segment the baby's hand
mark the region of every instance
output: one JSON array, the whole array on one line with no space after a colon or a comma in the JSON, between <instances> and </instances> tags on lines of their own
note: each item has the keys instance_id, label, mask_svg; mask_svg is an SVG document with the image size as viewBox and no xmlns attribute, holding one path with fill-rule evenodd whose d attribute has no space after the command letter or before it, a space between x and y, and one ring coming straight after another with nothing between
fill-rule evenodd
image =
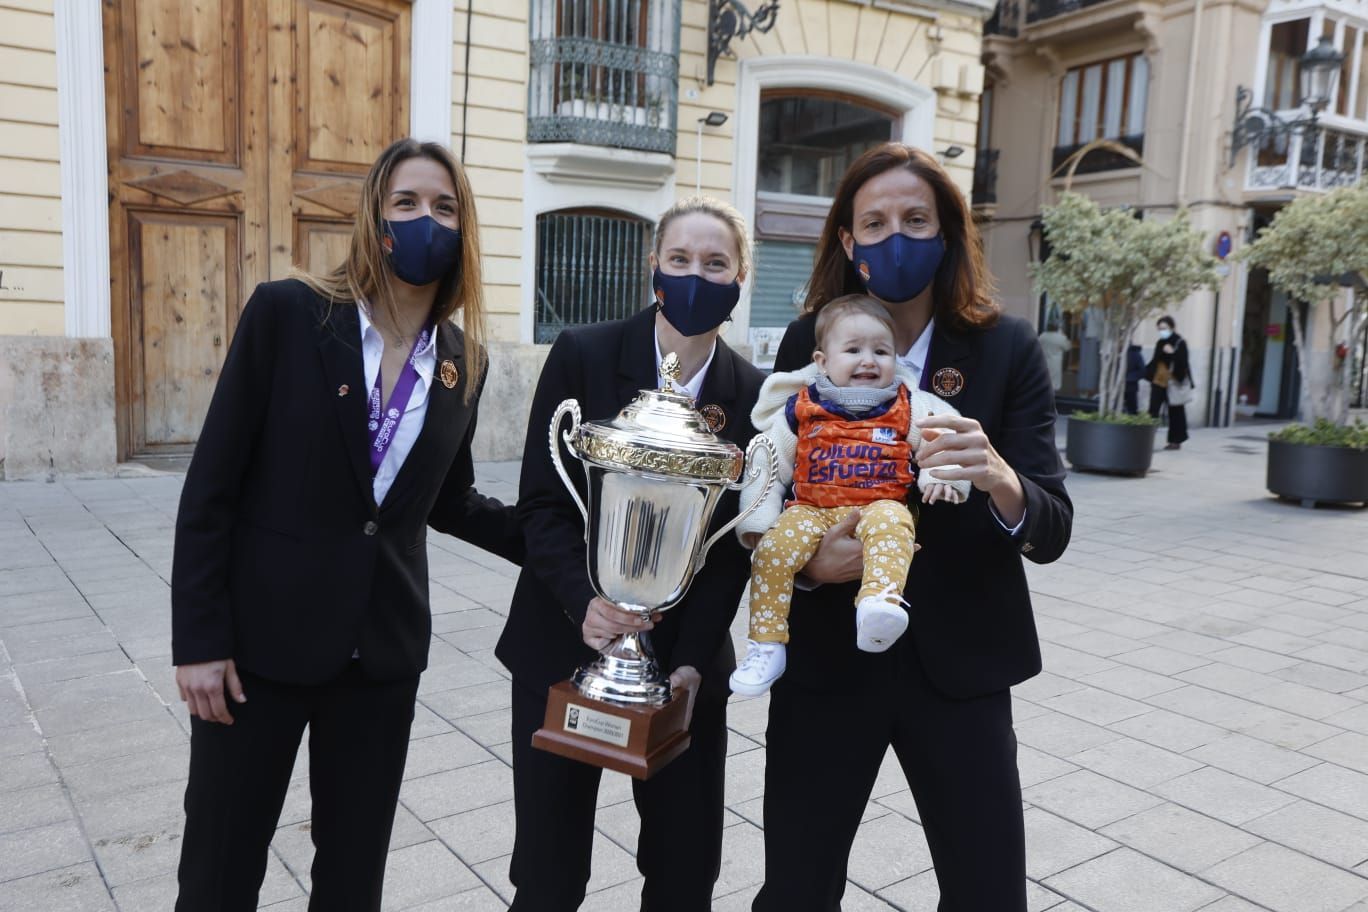
<instances>
[{"instance_id":1,"label":"baby's hand","mask_svg":"<svg viewBox=\"0 0 1368 912\"><path fill-rule=\"evenodd\" d=\"M939 501L945 501L956 505L964 501L959 491L950 484L934 482L926 487L923 492L922 502L926 504L933 504Z\"/></svg>"}]
</instances>

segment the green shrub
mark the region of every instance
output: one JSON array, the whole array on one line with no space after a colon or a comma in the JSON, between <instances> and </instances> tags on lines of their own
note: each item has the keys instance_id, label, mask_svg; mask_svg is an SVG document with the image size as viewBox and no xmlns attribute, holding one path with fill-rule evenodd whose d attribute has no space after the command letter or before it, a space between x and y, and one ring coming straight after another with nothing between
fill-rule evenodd
<instances>
[{"instance_id":1,"label":"green shrub","mask_svg":"<svg viewBox=\"0 0 1368 912\"><path fill-rule=\"evenodd\" d=\"M1270 440L1295 444L1341 447L1368 450L1368 425L1358 418L1351 424L1337 424L1325 418L1317 418L1312 425L1292 424L1268 435Z\"/></svg>"},{"instance_id":2,"label":"green shrub","mask_svg":"<svg viewBox=\"0 0 1368 912\"><path fill-rule=\"evenodd\" d=\"M1073 420L1129 426L1156 426L1160 423L1158 419L1144 413L1138 414L1129 414L1118 412L1080 412L1072 412L1069 417Z\"/></svg>"}]
</instances>

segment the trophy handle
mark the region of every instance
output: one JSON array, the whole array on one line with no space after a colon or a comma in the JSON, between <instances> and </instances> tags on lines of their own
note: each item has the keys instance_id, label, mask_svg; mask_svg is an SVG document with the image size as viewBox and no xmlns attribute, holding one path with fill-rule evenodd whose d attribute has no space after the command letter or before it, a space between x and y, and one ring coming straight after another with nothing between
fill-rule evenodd
<instances>
[{"instance_id":1,"label":"trophy handle","mask_svg":"<svg viewBox=\"0 0 1368 912\"><path fill-rule=\"evenodd\" d=\"M739 490L749 481L759 477L760 468L756 463L757 451L764 450L766 458L766 481L763 489L753 503L709 537L702 547L695 562L695 573L700 570L711 547L723 536L729 533L742 521L761 506L766 500L778 476L778 457L775 445L766 434L757 434L751 440L747 448L742 476L735 482L727 485L728 489Z\"/></svg>"},{"instance_id":2,"label":"trophy handle","mask_svg":"<svg viewBox=\"0 0 1368 912\"><path fill-rule=\"evenodd\" d=\"M588 511L576 488L568 475L561 456L559 444L563 442L565 446L573 455L575 451L572 445L573 438L581 423L582 419L579 403L574 399L566 399L559 404L553 415L550 425L548 439L551 459L557 472L583 517L585 524L585 535L588 540ZM559 430L567 413L571 416L571 429L558 437Z\"/></svg>"}]
</instances>

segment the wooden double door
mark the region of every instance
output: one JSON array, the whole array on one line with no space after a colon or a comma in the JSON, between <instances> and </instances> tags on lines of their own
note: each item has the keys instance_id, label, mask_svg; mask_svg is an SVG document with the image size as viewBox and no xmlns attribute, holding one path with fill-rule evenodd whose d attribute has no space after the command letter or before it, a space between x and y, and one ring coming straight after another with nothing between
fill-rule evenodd
<instances>
[{"instance_id":1,"label":"wooden double door","mask_svg":"<svg viewBox=\"0 0 1368 912\"><path fill-rule=\"evenodd\" d=\"M403 0L103 0L110 205L112 320L115 349L120 458L186 453L194 446L241 308L257 283L285 277L295 268L323 272L343 261L362 179L379 152L409 131L410 9Z\"/></svg>"}]
</instances>

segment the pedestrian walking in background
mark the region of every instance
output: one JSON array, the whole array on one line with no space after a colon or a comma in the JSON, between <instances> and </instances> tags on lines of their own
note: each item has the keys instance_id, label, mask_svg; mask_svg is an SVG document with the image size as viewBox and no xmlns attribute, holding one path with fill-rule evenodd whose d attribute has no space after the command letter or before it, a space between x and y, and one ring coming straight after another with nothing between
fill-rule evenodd
<instances>
[{"instance_id":1,"label":"pedestrian walking in background","mask_svg":"<svg viewBox=\"0 0 1368 912\"><path fill-rule=\"evenodd\" d=\"M1152 357L1146 368L1146 376L1151 384L1149 415L1159 418L1162 407L1167 405L1169 418L1166 450L1178 450L1188 438L1185 407L1193 397L1194 391L1186 342L1176 331L1176 324L1171 316L1163 316L1157 322L1159 340Z\"/></svg>"}]
</instances>

